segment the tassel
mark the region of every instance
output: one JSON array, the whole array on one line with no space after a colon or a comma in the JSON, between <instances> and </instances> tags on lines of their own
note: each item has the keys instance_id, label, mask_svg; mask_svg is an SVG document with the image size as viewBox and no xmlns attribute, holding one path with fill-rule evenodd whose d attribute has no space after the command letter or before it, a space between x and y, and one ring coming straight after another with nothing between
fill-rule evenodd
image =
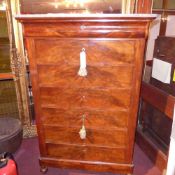
<instances>
[{"instance_id":1,"label":"tassel","mask_svg":"<svg viewBox=\"0 0 175 175\"><path fill-rule=\"evenodd\" d=\"M85 123L85 115L83 115L82 118L82 123L83 121L82 127L79 132L80 137L81 139L85 139L86 137L86 131L84 123Z\"/></svg>"},{"instance_id":2,"label":"tassel","mask_svg":"<svg viewBox=\"0 0 175 175\"><path fill-rule=\"evenodd\" d=\"M80 137L81 139L85 139L86 137L86 130L84 125L83 125L79 132Z\"/></svg>"},{"instance_id":3,"label":"tassel","mask_svg":"<svg viewBox=\"0 0 175 175\"><path fill-rule=\"evenodd\" d=\"M80 53L80 68L78 72L78 75L83 77L87 76L86 63L86 55L84 47Z\"/></svg>"}]
</instances>

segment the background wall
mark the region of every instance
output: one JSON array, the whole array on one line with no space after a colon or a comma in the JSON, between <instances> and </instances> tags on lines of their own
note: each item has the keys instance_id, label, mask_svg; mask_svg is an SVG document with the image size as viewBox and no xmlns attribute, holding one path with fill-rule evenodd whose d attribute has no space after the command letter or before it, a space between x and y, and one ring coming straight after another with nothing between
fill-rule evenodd
<instances>
[{"instance_id":1,"label":"background wall","mask_svg":"<svg viewBox=\"0 0 175 175\"><path fill-rule=\"evenodd\" d=\"M8 31L7 26L6 15L5 11L0 11L0 38L3 38L8 37Z\"/></svg>"},{"instance_id":2,"label":"background wall","mask_svg":"<svg viewBox=\"0 0 175 175\"><path fill-rule=\"evenodd\" d=\"M146 56L146 60L152 60L153 58L153 53L155 41L156 38L158 37L160 28L161 17L159 14L159 16L156 20L155 19L151 25L150 32L149 31L149 36L147 45Z\"/></svg>"},{"instance_id":3,"label":"background wall","mask_svg":"<svg viewBox=\"0 0 175 175\"><path fill-rule=\"evenodd\" d=\"M0 78L0 117L10 117L19 118L19 115L17 103L17 99L16 94L14 81L12 79L2 80ZM11 72L10 59L10 49L8 31L6 13L6 11L0 11L0 74L2 73L6 73Z\"/></svg>"},{"instance_id":4,"label":"background wall","mask_svg":"<svg viewBox=\"0 0 175 175\"><path fill-rule=\"evenodd\" d=\"M169 15L167 18L167 25L166 32L166 36L174 36L175 38L175 15Z\"/></svg>"}]
</instances>

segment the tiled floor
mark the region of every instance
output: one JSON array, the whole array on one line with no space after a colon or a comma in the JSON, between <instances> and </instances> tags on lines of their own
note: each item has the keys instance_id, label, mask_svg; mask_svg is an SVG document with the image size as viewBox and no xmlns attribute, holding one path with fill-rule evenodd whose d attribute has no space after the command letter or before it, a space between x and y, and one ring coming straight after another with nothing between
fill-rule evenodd
<instances>
[{"instance_id":1,"label":"tiled floor","mask_svg":"<svg viewBox=\"0 0 175 175\"><path fill-rule=\"evenodd\" d=\"M31 138L29 139L24 139L20 148L16 153L15 155L15 159L17 163L18 167L19 175L42 175L42 173L40 173L38 161L39 153L38 146L38 142L37 138ZM160 171L156 168L148 158L140 149L136 144L135 148L134 159L135 168L134 171L134 175L161 175ZM113 175L115 174L107 173L93 173L85 171L69 170L65 170L54 168L49 168L49 170L46 175Z\"/></svg>"}]
</instances>

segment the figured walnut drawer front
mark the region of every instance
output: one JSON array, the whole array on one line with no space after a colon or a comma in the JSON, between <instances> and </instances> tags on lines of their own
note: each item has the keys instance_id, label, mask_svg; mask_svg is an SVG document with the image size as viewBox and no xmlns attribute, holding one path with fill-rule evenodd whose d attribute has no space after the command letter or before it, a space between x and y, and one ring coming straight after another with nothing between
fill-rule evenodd
<instances>
[{"instance_id":1,"label":"figured walnut drawer front","mask_svg":"<svg viewBox=\"0 0 175 175\"><path fill-rule=\"evenodd\" d=\"M49 107L56 107L64 109L67 109L83 107L98 109L104 109L104 107L108 109L125 109L130 107L131 97L131 89L79 89L73 89L53 88L40 88L40 96L41 106Z\"/></svg>"},{"instance_id":2,"label":"figured walnut drawer front","mask_svg":"<svg viewBox=\"0 0 175 175\"><path fill-rule=\"evenodd\" d=\"M87 127L86 128L86 137L85 139L81 139L79 135L79 130L80 132L81 127L64 127L60 126L44 125L45 137L45 141L49 143L61 143L68 144L85 145L109 147L122 147L124 148L126 144L126 139L127 133L126 129L108 129L110 128L105 129L102 127L91 129Z\"/></svg>"},{"instance_id":3,"label":"figured walnut drawer front","mask_svg":"<svg viewBox=\"0 0 175 175\"><path fill-rule=\"evenodd\" d=\"M87 108L80 108L72 110L71 109L67 110L55 108L50 108L46 107L48 108L42 108L42 117L41 119L42 123L46 125L50 125L54 126L60 124L65 127L71 127L69 126L79 127L79 129L82 125L82 115L85 115L85 121L86 127L90 128L99 127L104 127L104 126L112 129L113 128L122 128L127 127L127 122L129 114L129 110L116 110L112 111L104 109L100 110L91 110Z\"/></svg>"},{"instance_id":4,"label":"figured walnut drawer front","mask_svg":"<svg viewBox=\"0 0 175 175\"><path fill-rule=\"evenodd\" d=\"M59 24L57 20L51 22L44 23L39 21L34 24L27 23L25 26L24 31L24 35L27 36L42 36L53 37L53 36L61 38L68 37L88 37L86 38L93 37L109 37L107 38L114 37L125 37L141 38L139 37L145 38L145 32L142 31L145 30L145 24L143 23L138 25L138 23L137 22L128 24L121 22L122 23L112 21L106 23L105 21L95 22L93 18L90 22L85 22L84 19L81 22L79 21L76 22L71 19L72 20L68 21L62 23L60 20Z\"/></svg>"},{"instance_id":5,"label":"figured walnut drawer front","mask_svg":"<svg viewBox=\"0 0 175 175\"><path fill-rule=\"evenodd\" d=\"M103 147L85 146L76 145L58 144L46 143L47 156L54 158L72 160L90 161L107 162L122 163L126 163L125 149L121 148L109 148Z\"/></svg>"},{"instance_id":6,"label":"figured walnut drawer front","mask_svg":"<svg viewBox=\"0 0 175 175\"><path fill-rule=\"evenodd\" d=\"M87 57L87 65L97 65L101 66L106 65L112 65L112 66L120 64L133 64L133 62L135 57L134 53L135 45L135 40L131 40L103 39L104 40L98 39L65 39L61 40L57 39L36 39L35 41L36 59L37 64L42 64L65 65L72 64L77 66L79 63L80 51L84 48L85 48Z\"/></svg>"},{"instance_id":7,"label":"figured walnut drawer front","mask_svg":"<svg viewBox=\"0 0 175 175\"><path fill-rule=\"evenodd\" d=\"M78 65L61 64L60 66L51 66L46 65L38 66L38 74L39 86L62 87L79 87L83 88L84 87L88 88L93 87L118 87L122 88L126 87L130 87L132 83L133 71L133 66L124 65L114 66L87 66L88 73L87 77L79 77L77 73L79 69Z\"/></svg>"}]
</instances>

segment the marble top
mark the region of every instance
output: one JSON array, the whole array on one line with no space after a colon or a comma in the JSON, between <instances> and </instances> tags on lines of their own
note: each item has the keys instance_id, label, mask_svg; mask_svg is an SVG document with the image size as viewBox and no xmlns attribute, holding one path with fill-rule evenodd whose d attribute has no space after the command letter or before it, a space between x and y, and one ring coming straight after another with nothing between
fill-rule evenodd
<instances>
[{"instance_id":1,"label":"marble top","mask_svg":"<svg viewBox=\"0 0 175 175\"><path fill-rule=\"evenodd\" d=\"M107 17L111 17L128 18L132 17L135 18L155 18L159 15L155 14L103 14L99 13L95 14L88 14L84 13L82 14L74 13L70 14L60 13L51 13L47 14L21 14L15 15L15 18L38 18L36 19L41 18L62 18L79 17L100 17L98 18Z\"/></svg>"}]
</instances>

